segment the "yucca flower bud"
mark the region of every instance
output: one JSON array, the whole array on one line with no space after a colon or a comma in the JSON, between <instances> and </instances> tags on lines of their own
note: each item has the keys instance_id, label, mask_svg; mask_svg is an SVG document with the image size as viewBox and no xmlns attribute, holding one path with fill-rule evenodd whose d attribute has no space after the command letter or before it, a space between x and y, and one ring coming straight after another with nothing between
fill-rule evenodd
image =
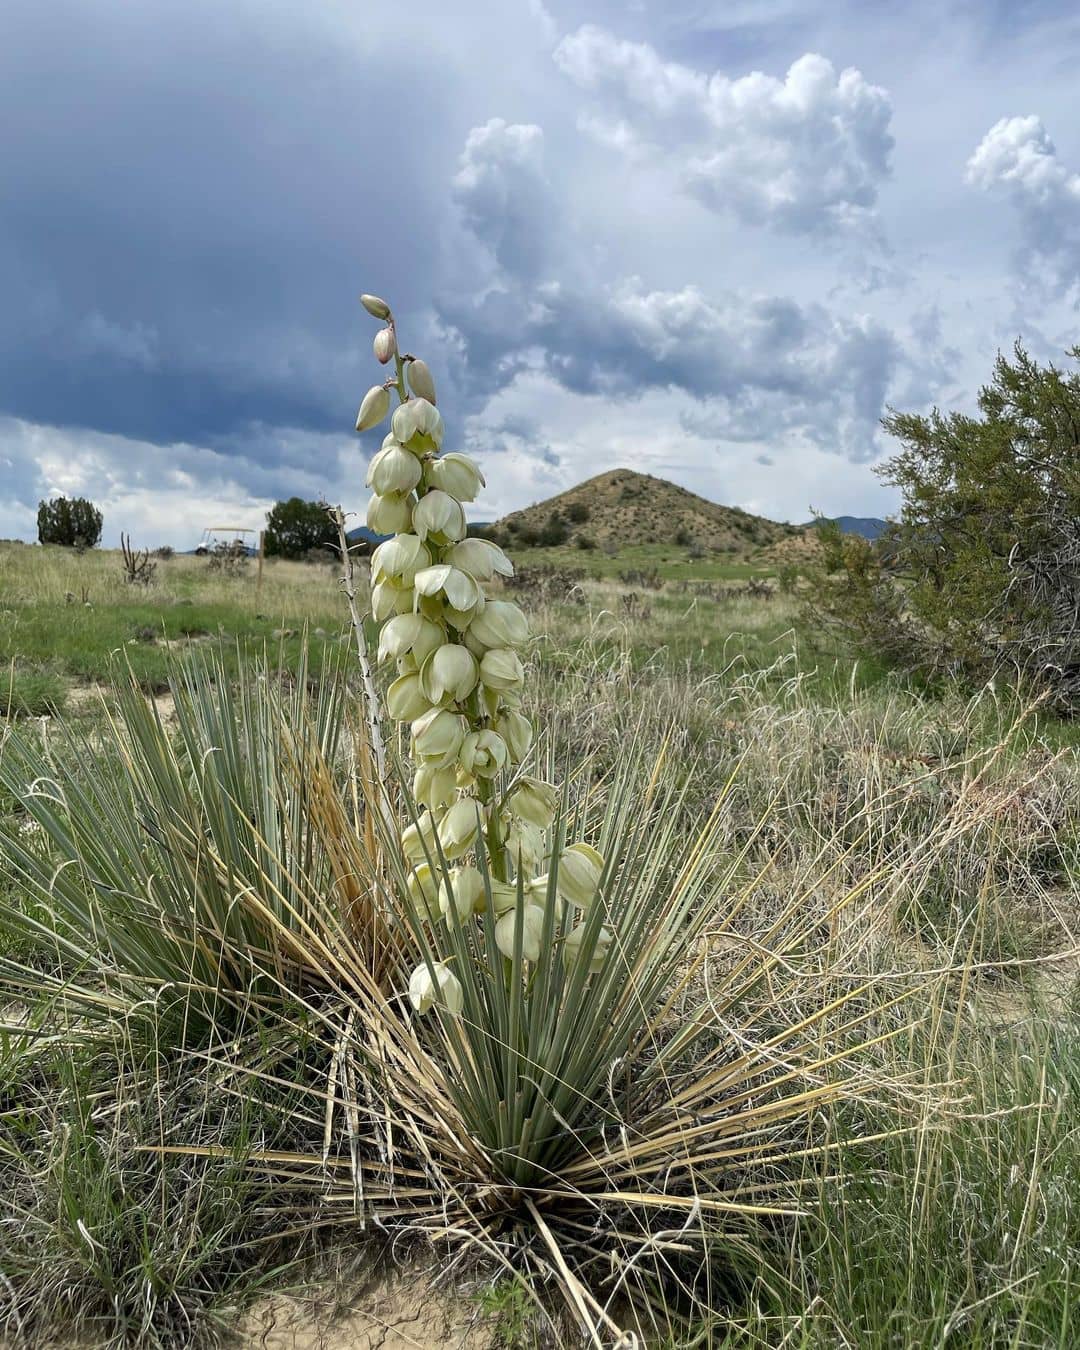
<instances>
[{"instance_id":1,"label":"yucca flower bud","mask_svg":"<svg viewBox=\"0 0 1080 1350\"><path fill-rule=\"evenodd\" d=\"M470 457L460 452L451 452L427 463L425 473L429 484L446 492L461 502L472 502L482 486L486 486L486 482L479 468Z\"/></svg>"},{"instance_id":2,"label":"yucca flower bud","mask_svg":"<svg viewBox=\"0 0 1080 1350\"><path fill-rule=\"evenodd\" d=\"M445 633L439 625L418 614L402 614L391 618L382 627L377 657L380 662L388 658L399 658L409 653L419 665L445 641Z\"/></svg>"},{"instance_id":3,"label":"yucca flower bud","mask_svg":"<svg viewBox=\"0 0 1080 1350\"><path fill-rule=\"evenodd\" d=\"M537 905L526 903L523 908L521 921L522 933L522 954L525 959L535 962L540 959L545 917L545 910ZM518 919L516 905L496 921L494 935L495 944L504 957L511 960L514 954L515 935Z\"/></svg>"},{"instance_id":4,"label":"yucca flower bud","mask_svg":"<svg viewBox=\"0 0 1080 1350\"><path fill-rule=\"evenodd\" d=\"M467 724L464 717L439 708L433 708L413 721L411 725L413 751L416 756L440 768L447 768L455 762L467 731Z\"/></svg>"},{"instance_id":5,"label":"yucca flower bud","mask_svg":"<svg viewBox=\"0 0 1080 1350\"><path fill-rule=\"evenodd\" d=\"M462 797L450 807L440 822L438 828L438 839L443 851L447 857L452 859L460 856L470 848L476 839L479 831L481 818L481 803L474 797Z\"/></svg>"},{"instance_id":6,"label":"yucca flower bud","mask_svg":"<svg viewBox=\"0 0 1080 1350\"><path fill-rule=\"evenodd\" d=\"M440 911L445 917L455 912L459 920L464 921L472 915L483 911L486 906L486 897L483 876L475 866L467 865L450 870L448 877L444 877L439 887L438 900Z\"/></svg>"},{"instance_id":7,"label":"yucca flower bud","mask_svg":"<svg viewBox=\"0 0 1080 1350\"><path fill-rule=\"evenodd\" d=\"M393 434L405 446L415 451L437 451L441 446L444 430L442 417L435 406L424 398L412 398L395 410L391 424Z\"/></svg>"},{"instance_id":8,"label":"yucca flower bud","mask_svg":"<svg viewBox=\"0 0 1080 1350\"><path fill-rule=\"evenodd\" d=\"M372 576L376 582L386 579L400 586L413 586L417 572L430 566L431 562L430 552L416 535L404 533L379 545L372 554L371 565Z\"/></svg>"},{"instance_id":9,"label":"yucca flower bud","mask_svg":"<svg viewBox=\"0 0 1080 1350\"><path fill-rule=\"evenodd\" d=\"M517 820L533 825L542 830L551 825L558 803L558 791L553 785L536 778L527 776L518 780L507 796L507 805L510 812Z\"/></svg>"},{"instance_id":10,"label":"yucca flower bud","mask_svg":"<svg viewBox=\"0 0 1080 1350\"><path fill-rule=\"evenodd\" d=\"M371 591L370 606L373 619L380 624L396 614L404 614L414 611L414 593L411 587L399 587L387 580L376 582Z\"/></svg>"},{"instance_id":11,"label":"yucca flower bud","mask_svg":"<svg viewBox=\"0 0 1080 1350\"><path fill-rule=\"evenodd\" d=\"M390 405L389 390L381 385L372 387L364 396L356 419L356 431L364 432L375 426L386 417Z\"/></svg>"},{"instance_id":12,"label":"yucca flower bud","mask_svg":"<svg viewBox=\"0 0 1080 1350\"><path fill-rule=\"evenodd\" d=\"M416 573L412 583L419 595L431 598L443 596L451 608L461 613L468 613L483 603L483 596L478 583L469 574L447 564L440 564L422 569Z\"/></svg>"},{"instance_id":13,"label":"yucca flower bud","mask_svg":"<svg viewBox=\"0 0 1080 1350\"><path fill-rule=\"evenodd\" d=\"M459 1016L463 1007L463 991L459 980L450 970L447 962L438 962L433 964L434 976L427 963L421 964L412 972L409 982L409 999L414 1009L422 1015L437 1005L453 1016Z\"/></svg>"},{"instance_id":14,"label":"yucca flower bud","mask_svg":"<svg viewBox=\"0 0 1080 1350\"><path fill-rule=\"evenodd\" d=\"M531 721L521 713L513 709L506 709L498 716L497 729L505 742L512 762L517 763L523 760L531 747L533 739L533 729Z\"/></svg>"},{"instance_id":15,"label":"yucca flower bud","mask_svg":"<svg viewBox=\"0 0 1080 1350\"><path fill-rule=\"evenodd\" d=\"M408 893L416 909L433 921L439 913L439 883L438 876L426 860L417 864L408 875L406 882Z\"/></svg>"},{"instance_id":16,"label":"yucca flower bud","mask_svg":"<svg viewBox=\"0 0 1080 1350\"><path fill-rule=\"evenodd\" d=\"M387 327L378 332L373 341L373 348L376 359L383 365L387 364L396 353L396 343L393 328Z\"/></svg>"},{"instance_id":17,"label":"yucca flower bud","mask_svg":"<svg viewBox=\"0 0 1080 1350\"><path fill-rule=\"evenodd\" d=\"M409 493L417 486L422 475L422 466L415 456L393 441L390 446L382 449L371 460L365 483L380 495Z\"/></svg>"},{"instance_id":18,"label":"yucca flower bud","mask_svg":"<svg viewBox=\"0 0 1080 1350\"><path fill-rule=\"evenodd\" d=\"M408 384L413 395L435 405L437 400L434 382L427 364L422 359L414 359L408 366Z\"/></svg>"},{"instance_id":19,"label":"yucca flower bud","mask_svg":"<svg viewBox=\"0 0 1080 1350\"><path fill-rule=\"evenodd\" d=\"M416 770L413 781L413 794L417 802L428 807L432 812L447 807L453 803L457 795L457 773L454 765L441 768L429 763L424 763Z\"/></svg>"},{"instance_id":20,"label":"yucca flower bud","mask_svg":"<svg viewBox=\"0 0 1080 1350\"><path fill-rule=\"evenodd\" d=\"M614 937L612 930L605 925L599 929L589 960L589 973L594 974L599 973L603 968ZM563 942L563 958L569 969L582 959L582 945L588 926L583 923L578 925L565 935Z\"/></svg>"},{"instance_id":21,"label":"yucca flower bud","mask_svg":"<svg viewBox=\"0 0 1080 1350\"><path fill-rule=\"evenodd\" d=\"M459 754L458 763L465 774L486 778L494 778L508 762L508 752L505 743L497 733L489 728L467 734Z\"/></svg>"},{"instance_id":22,"label":"yucca flower bud","mask_svg":"<svg viewBox=\"0 0 1080 1350\"><path fill-rule=\"evenodd\" d=\"M489 541L478 538L465 538L451 548L446 556L446 561L468 572L479 581L490 581L497 575L505 577L514 576L513 564L500 547Z\"/></svg>"},{"instance_id":23,"label":"yucca flower bud","mask_svg":"<svg viewBox=\"0 0 1080 1350\"><path fill-rule=\"evenodd\" d=\"M476 686L479 676L479 667L476 657L462 644L448 643L434 652L423 665L420 674L420 682L423 693L431 704L439 704L448 699L454 702L463 702Z\"/></svg>"},{"instance_id":24,"label":"yucca flower bud","mask_svg":"<svg viewBox=\"0 0 1080 1350\"><path fill-rule=\"evenodd\" d=\"M411 722L431 711L433 701L426 698L422 689L419 674L411 673L401 676L390 684L386 696L386 707L391 718L398 722Z\"/></svg>"},{"instance_id":25,"label":"yucca flower bud","mask_svg":"<svg viewBox=\"0 0 1080 1350\"><path fill-rule=\"evenodd\" d=\"M492 600L485 606L484 613L476 618L470 628L470 645L479 644L487 648L520 647L528 640L528 621L519 607L512 602Z\"/></svg>"},{"instance_id":26,"label":"yucca flower bud","mask_svg":"<svg viewBox=\"0 0 1080 1350\"><path fill-rule=\"evenodd\" d=\"M556 879L556 887L560 896L582 909L587 910L596 896L604 866L604 859L596 849L581 841L566 848L559 857Z\"/></svg>"},{"instance_id":27,"label":"yucca flower bud","mask_svg":"<svg viewBox=\"0 0 1080 1350\"><path fill-rule=\"evenodd\" d=\"M495 648L486 652L480 663L480 680L489 689L503 691L519 688L524 684L524 669L517 653L507 648Z\"/></svg>"},{"instance_id":28,"label":"yucca flower bud","mask_svg":"<svg viewBox=\"0 0 1080 1350\"><path fill-rule=\"evenodd\" d=\"M360 298L362 304L369 314L378 319L387 320L392 316L388 304L380 298L370 294L363 294Z\"/></svg>"},{"instance_id":29,"label":"yucca flower bud","mask_svg":"<svg viewBox=\"0 0 1080 1350\"><path fill-rule=\"evenodd\" d=\"M400 840L403 855L414 865L427 861L429 855L436 858L437 852L435 843L436 833L436 824L433 814L426 812L403 830Z\"/></svg>"},{"instance_id":30,"label":"yucca flower bud","mask_svg":"<svg viewBox=\"0 0 1080 1350\"><path fill-rule=\"evenodd\" d=\"M436 544L447 545L464 538L466 530L464 511L460 503L448 494L437 489L428 492L421 498L413 512L413 530L422 539L431 538Z\"/></svg>"}]
</instances>

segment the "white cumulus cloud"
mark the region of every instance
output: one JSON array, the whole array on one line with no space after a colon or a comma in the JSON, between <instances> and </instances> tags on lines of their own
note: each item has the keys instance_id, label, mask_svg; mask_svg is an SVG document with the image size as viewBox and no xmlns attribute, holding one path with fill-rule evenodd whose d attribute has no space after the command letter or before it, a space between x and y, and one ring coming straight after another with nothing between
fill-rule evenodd
<instances>
[{"instance_id":1,"label":"white cumulus cloud","mask_svg":"<svg viewBox=\"0 0 1080 1350\"><path fill-rule=\"evenodd\" d=\"M1062 293L1080 282L1080 174L1064 165L1041 119L1035 115L1002 118L988 131L966 165L966 180L970 185L1008 200L1018 215L1022 239L1016 261L1021 280L1037 286L1042 283Z\"/></svg>"},{"instance_id":2,"label":"white cumulus cloud","mask_svg":"<svg viewBox=\"0 0 1080 1350\"><path fill-rule=\"evenodd\" d=\"M814 234L866 221L875 210L879 186L889 175L891 103L888 94L851 67L838 73L828 59L810 52L793 63L783 79L757 72L733 79L718 71L708 75L679 62L665 61L649 43L625 41L594 25L586 25L560 42L553 56L561 71L596 100L597 108L582 115L580 126L595 139L638 160L653 158L676 166L683 189L714 211L728 211L745 224L766 224L786 232Z\"/></svg>"}]
</instances>

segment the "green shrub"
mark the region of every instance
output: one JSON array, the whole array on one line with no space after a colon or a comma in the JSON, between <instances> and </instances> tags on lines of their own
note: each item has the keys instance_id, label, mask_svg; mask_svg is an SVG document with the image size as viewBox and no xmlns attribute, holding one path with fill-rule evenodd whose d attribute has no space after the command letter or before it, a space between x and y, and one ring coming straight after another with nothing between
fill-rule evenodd
<instances>
[{"instance_id":1,"label":"green shrub","mask_svg":"<svg viewBox=\"0 0 1080 1350\"><path fill-rule=\"evenodd\" d=\"M102 514L89 499L58 497L39 503L37 518L38 538L40 543L79 548L92 548L100 541L103 524Z\"/></svg>"}]
</instances>

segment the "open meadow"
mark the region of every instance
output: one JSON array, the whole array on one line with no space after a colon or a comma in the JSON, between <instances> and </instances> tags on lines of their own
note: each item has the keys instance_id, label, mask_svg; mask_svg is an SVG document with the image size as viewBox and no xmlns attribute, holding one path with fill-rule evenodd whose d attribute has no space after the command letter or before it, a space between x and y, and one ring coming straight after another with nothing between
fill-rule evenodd
<instances>
[{"instance_id":1,"label":"open meadow","mask_svg":"<svg viewBox=\"0 0 1080 1350\"><path fill-rule=\"evenodd\" d=\"M617 555L566 549L515 551L518 576L505 590L530 616L523 706L538 728L540 759L570 786L571 810L608 838L615 798L689 859L651 883L675 888L700 871L682 917L694 937L641 1033L595 1080L607 1115L588 1147L606 1182L575 1161L578 1190L567 1217L541 1181L518 1177L574 1256L605 1345L633 1323L647 1345L793 1348L1072 1347L1080 1343L1080 773L1073 730L995 689L920 688L821 646L766 561L703 561L671 548ZM14 1345L323 1345L376 1346L395 1319L409 1323L385 1344L436 1344L413 1295L408 1316L384 1309L387 1268L453 1302L441 1343L513 1346L588 1344L562 1293L552 1248L524 1279L513 1220L460 1244L467 1208L488 1203L450 1150L414 1148L404 1106L379 1101L349 1047L379 965L351 945L349 921L368 903L356 860L373 826L363 809L359 664L336 569L320 564L252 561L230 576L193 557L162 558L150 587L126 584L117 553L0 545L0 1180L0 1341ZM637 1118L623 1073L646 1041L662 1046L676 1108L662 1118L658 1081ZM378 1053L404 1057L423 1119L466 1108L387 1028ZM707 1142L690 1189L678 1189L685 1135ZM296 1334L268 1330L288 1305ZM704 1080L717 1088L705 1136ZM707 1007L708 1037L687 1033ZM627 870L651 865L630 849Z\"/></svg>"}]
</instances>

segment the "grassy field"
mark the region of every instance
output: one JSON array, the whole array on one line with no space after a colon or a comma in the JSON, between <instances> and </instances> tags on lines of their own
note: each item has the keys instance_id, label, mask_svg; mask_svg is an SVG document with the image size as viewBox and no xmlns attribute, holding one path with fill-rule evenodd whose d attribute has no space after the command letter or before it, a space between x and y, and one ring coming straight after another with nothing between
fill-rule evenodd
<instances>
[{"instance_id":1,"label":"grassy field","mask_svg":"<svg viewBox=\"0 0 1080 1350\"><path fill-rule=\"evenodd\" d=\"M624 758L628 741L666 751L685 784L687 810L723 799L722 847L740 903L704 928L720 959L772 939L794 896L811 941L775 967L795 1016L810 1014L823 971L832 990L859 988L859 1007L882 1036L851 1065L860 1089L820 1108L802 1139L788 1140L787 1180L803 1217L736 1224L690 1280L674 1246L670 1310L656 1309L650 1344L790 1348L1073 1347L1080 1343L1080 906L1080 770L1071 732L1019 708L999 691L923 690L814 645L790 596L732 594L726 585L769 570L644 548L614 558L592 552L529 550L518 567L586 568L585 577L532 576L517 593L535 629L527 697L555 762L599 781ZM386 1241L307 1191L282 1162L280 1177L244 1165L252 1152L290 1157L327 1148L326 1063L312 1022L275 1020L271 997L254 993L228 1040L247 1047L243 1083L221 1044L178 1055L163 1019L149 1037L121 995L48 939L12 874L0 882L7 915L0 927L7 1006L0 1034L0 1341L24 1345L183 1345L220 1343L267 1291L303 1287L349 1311L361 1276L386 1256ZM356 689L338 584L329 569L276 562L231 579L213 575L202 558L167 559L149 591L125 584L117 555L0 546L0 641L8 710L0 763L14 764L19 738L46 738L51 756L74 765L90 794L109 766L94 761L113 680L129 666L145 694L177 688L186 664L219 657L240 701L257 685L256 653L285 675L301 669L302 630L310 631L312 679L287 697L327 699L335 662ZM498 1345L580 1344L564 1324L557 1335L500 1266L475 1258L444 1271ZM0 795L9 833L30 851L51 847L15 797ZM767 1033L744 1008L731 1009L732 1057ZM659 569L658 589L618 574ZM159 1151L186 1143L216 1157Z\"/></svg>"}]
</instances>

